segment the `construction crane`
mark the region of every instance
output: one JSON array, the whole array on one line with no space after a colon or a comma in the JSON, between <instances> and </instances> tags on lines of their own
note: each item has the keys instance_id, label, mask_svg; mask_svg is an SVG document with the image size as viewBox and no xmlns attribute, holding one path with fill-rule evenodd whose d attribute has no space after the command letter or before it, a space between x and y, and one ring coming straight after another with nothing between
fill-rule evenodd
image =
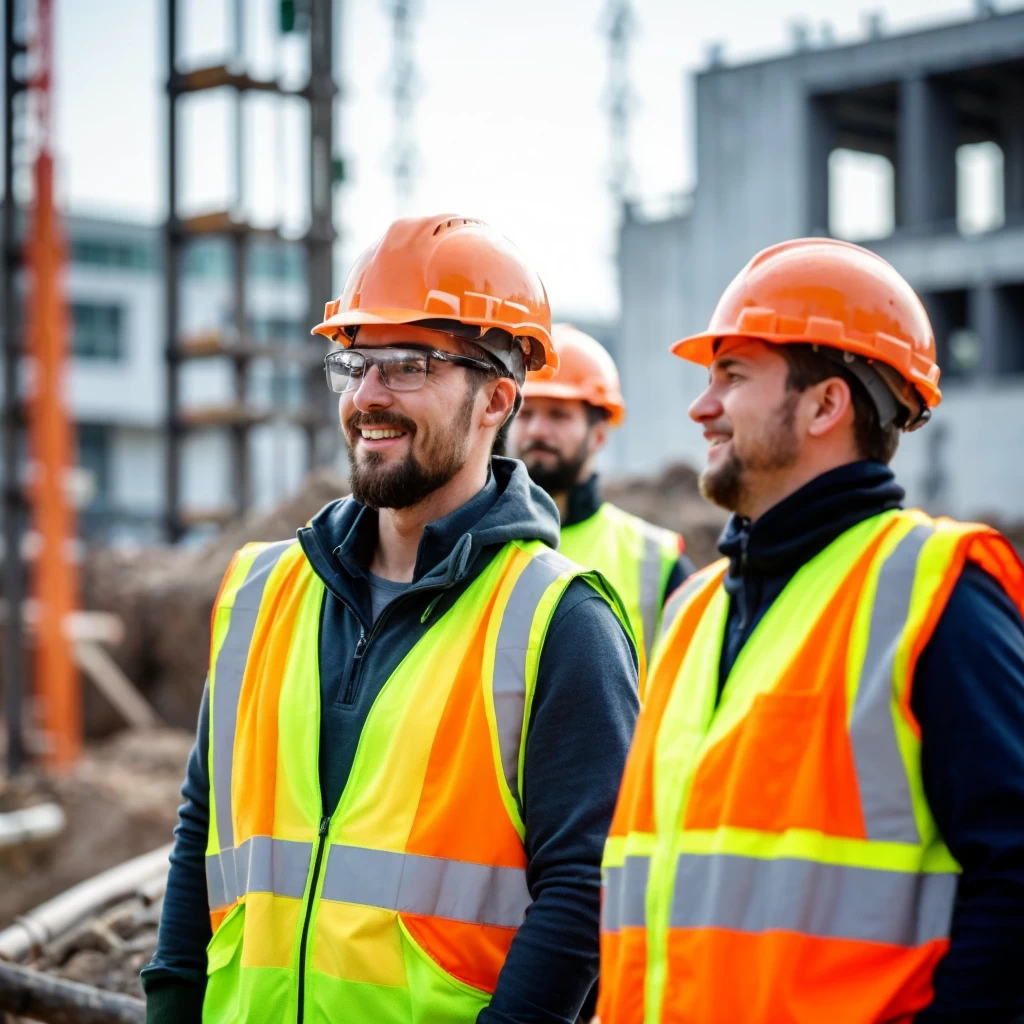
<instances>
[{"instance_id":1,"label":"construction crane","mask_svg":"<svg viewBox=\"0 0 1024 1024\"><path fill-rule=\"evenodd\" d=\"M388 8L392 23L393 50L390 77L390 92L393 104L394 124L391 167L394 180L397 212L401 215L409 213L415 187L415 173L418 154L414 136L414 112L416 76L413 52L413 0L392 0Z\"/></svg>"},{"instance_id":2,"label":"construction crane","mask_svg":"<svg viewBox=\"0 0 1024 1024\"><path fill-rule=\"evenodd\" d=\"M630 147L630 130L635 101L630 79L629 60L630 45L636 28L636 21L630 0L610 0L603 19L603 31L607 40L609 61L605 105L609 120L610 156L609 189L617 209L621 210L633 186L634 173Z\"/></svg>"}]
</instances>

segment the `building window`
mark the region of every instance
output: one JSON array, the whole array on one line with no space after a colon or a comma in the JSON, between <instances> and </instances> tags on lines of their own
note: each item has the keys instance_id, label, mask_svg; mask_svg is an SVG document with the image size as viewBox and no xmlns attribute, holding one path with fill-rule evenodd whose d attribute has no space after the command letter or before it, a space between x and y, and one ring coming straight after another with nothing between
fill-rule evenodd
<instances>
[{"instance_id":1,"label":"building window","mask_svg":"<svg viewBox=\"0 0 1024 1024\"><path fill-rule=\"evenodd\" d=\"M106 508L110 502L111 471L111 428L104 424L79 424L77 428L78 438L78 466L88 474L89 480L87 507Z\"/></svg>"},{"instance_id":2,"label":"building window","mask_svg":"<svg viewBox=\"0 0 1024 1024\"><path fill-rule=\"evenodd\" d=\"M156 245L138 242L120 241L92 238L78 238L71 241L71 260L73 264L140 270L154 270L158 264Z\"/></svg>"},{"instance_id":3,"label":"building window","mask_svg":"<svg viewBox=\"0 0 1024 1024\"><path fill-rule=\"evenodd\" d=\"M73 354L76 358L94 360L119 361L124 358L123 327L124 311L121 306L111 303L90 303L74 302L71 307L73 328Z\"/></svg>"}]
</instances>

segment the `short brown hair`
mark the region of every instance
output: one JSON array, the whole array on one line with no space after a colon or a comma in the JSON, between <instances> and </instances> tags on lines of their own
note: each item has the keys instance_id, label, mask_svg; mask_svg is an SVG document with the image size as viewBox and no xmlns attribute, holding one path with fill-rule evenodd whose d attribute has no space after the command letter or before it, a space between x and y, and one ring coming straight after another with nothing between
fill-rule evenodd
<instances>
[{"instance_id":1,"label":"short brown hair","mask_svg":"<svg viewBox=\"0 0 1024 1024\"><path fill-rule=\"evenodd\" d=\"M901 430L895 423L884 429L881 425L877 408L860 381L839 363L815 350L812 345L803 343L781 344L779 349L788 366L787 390L801 392L832 377L838 377L846 382L850 389L854 413L854 431L855 441L861 458L890 463L896 452Z\"/></svg>"}]
</instances>

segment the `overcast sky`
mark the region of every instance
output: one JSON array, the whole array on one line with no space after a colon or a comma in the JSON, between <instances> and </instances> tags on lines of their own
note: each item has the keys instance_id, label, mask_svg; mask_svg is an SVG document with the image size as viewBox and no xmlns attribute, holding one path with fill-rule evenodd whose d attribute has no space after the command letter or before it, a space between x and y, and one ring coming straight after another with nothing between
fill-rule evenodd
<instances>
[{"instance_id":1,"label":"overcast sky","mask_svg":"<svg viewBox=\"0 0 1024 1024\"><path fill-rule=\"evenodd\" d=\"M602 104L607 73L607 44L600 31L606 0L420 0L415 17L415 56L419 79L415 136L420 156L413 212L455 211L488 219L527 251L537 263L557 310L579 314L612 314L617 303L612 265L614 213L606 188L609 149L607 120ZM55 0L58 11L58 133L63 195L72 210L157 220L164 214L164 17L162 0ZM705 63L709 43L722 42L727 62L781 52L792 46L792 23L803 20L816 40L827 22L838 43L863 36L865 14L880 7L835 0L717 0L713 3L637 0L631 63L637 106L632 135L637 196L651 205L694 186L691 74ZM393 122L387 87L391 57L390 26L385 0L347 0L341 6L339 78L344 89L337 143L352 172L338 209L346 264L396 216L396 198L388 164ZM248 185L254 218L300 226L304 157L300 110L278 115L259 104L249 115ZM188 116L183 200L196 208L222 205L230 173L224 154L230 107L217 97L197 101ZM183 0L185 61L218 60L230 40L224 0ZM296 76L303 58L297 40L276 45L270 28L279 0L247 0L247 36L259 71L278 65ZM972 15L971 0L889 0L884 15L888 32Z\"/></svg>"}]
</instances>

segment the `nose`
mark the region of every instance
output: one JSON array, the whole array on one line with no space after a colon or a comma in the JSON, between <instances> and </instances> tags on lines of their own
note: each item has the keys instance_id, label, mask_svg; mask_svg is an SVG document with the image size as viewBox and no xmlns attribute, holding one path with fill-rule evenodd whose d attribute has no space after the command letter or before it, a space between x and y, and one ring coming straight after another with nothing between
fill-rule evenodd
<instances>
[{"instance_id":1,"label":"nose","mask_svg":"<svg viewBox=\"0 0 1024 1024\"><path fill-rule=\"evenodd\" d=\"M350 397L356 408L363 412L389 407L393 402L392 392L384 385L378 366L370 366L364 376L358 380L355 390L346 393L345 397Z\"/></svg>"},{"instance_id":2,"label":"nose","mask_svg":"<svg viewBox=\"0 0 1024 1024\"><path fill-rule=\"evenodd\" d=\"M724 412L722 404L714 391L713 385L709 384L706 388L693 402L689 407L688 414L693 421L700 424L715 420L722 416Z\"/></svg>"}]
</instances>

